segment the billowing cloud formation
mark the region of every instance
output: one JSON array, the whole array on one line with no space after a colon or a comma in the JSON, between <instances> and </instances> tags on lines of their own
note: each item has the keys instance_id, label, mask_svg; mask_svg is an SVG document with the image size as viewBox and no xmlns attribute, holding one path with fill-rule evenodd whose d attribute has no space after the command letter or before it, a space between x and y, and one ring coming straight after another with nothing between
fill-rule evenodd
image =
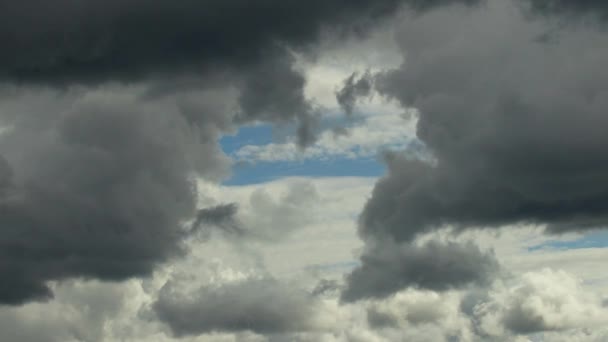
<instances>
[{"instance_id":1,"label":"billowing cloud formation","mask_svg":"<svg viewBox=\"0 0 608 342\"><path fill-rule=\"evenodd\" d=\"M227 332L250 331L261 333L284 333L310 330L315 328L316 303L313 297L306 293L295 289L274 279L268 278L250 278L216 286L203 287L189 296L177 291L173 291L170 283L161 290L158 300L153 304L153 308L160 320L167 324L175 336L198 335L211 332Z\"/></svg>"},{"instance_id":2,"label":"billowing cloud formation","mask_svg":"<svg viewBox=\"0 0 608 342\"><path fill-rule=\"evenodd\" d=\"M465 286L472 283L486 284L498 270L499 266L493 255L484 253L471 243L462 245L451 242L430 241L422 245L407 244L402 246L383 243L361 256L361 265L354 270L347 278L347 287L342 294L342 299L348 302L368 298L385 298L404 288L411 287L441 291Z\"/></svg>"},{"instance_id":3,"label":"billowing cloud formation","mask_svg":"<svg viewBox=\"0 0 608 342\"><path fill-rule=\"evenodd\" d=\"M595 329L604 325L608 320L608 310L602 307L600 298L582 288L579 280L564 272L546 269L539 272L526 273L521 276L497 284L488 290L486 297L475 305L472 313L478 329L481 334L489 336L504 336L506 331L516 334L530 334L549 331L563 331L575 328L582 328Z\"/></svg>"},{"instance_id":4,"label":"billowing cloud formation","mask_svg":"<svg viewBox=\"0 0 608 342\"><path fill-rule=\"evenodd\" d=\"M475 9L450 8L404 19L395 36L405 56L401 67L376 74L373 80L377 91L389 98L399 101L404 108L418 109L417 136L433 154L433 160L413 159L397 153L387 155L388 175L379 181L360 218L360 234L372 248L364 255L362 268L355 270L349 278L349 292L362 286L377 273L384 275L383 269L396 270L411 263L400 258L383 259L383 248L375 247L376 241L389 240L410 244L424 233L447 227L458 230L501 226L520 223L546 225L547 232L558 233L603 228L608 224L608 159L604 153L608 138L601 128L608 125L608 103L607 99L608 77L605 66L608 55L608 36L594 27L575 25L560 29L543 20L530 20L514 2L491 1ZM373 281L366 292L388 294L411 284ZM422 284L430 288L440 288L451 282L439 278L446 272L430 267L421 272L439 272L433 284ZM460 254L453 259L456 265L458 259L471 260ZM367 266L370 258L384 261Z\"/></svg>"},{"instance_id":5,"label":"billowing cloud formation","mask_svg":"<svg viewBox=\"0 0 608 342\"><path fill-rule=\"evenodd\" d=\"M318 0L304 2L224 0L203 1L189 0L177 2L163 0L143 1L139 0L117 1L88 0L75 3L70 0L55 1L51 4L33 0L16 3L7 0L0 3L0 46L5 53L0 57L0 81L11 82L59 85L82 84L97 84L109 81L125 81L129 82L224 72L223 80L239 89L241 93L238 122L243 123L260 120L276 123L297 122L299 146L307 146L314 140L317 112L304 97L305 78L294 67L292 51L309 54L323 32L329 30L339 34L363 31L377 20L393 13L405 4L417 10L422 10L445 3L457 2L474 3L474 0L446 0L426 2L399 0L368 1Z\"/></svg>"},{"instance_id":6,"label":"billowing cloud formation","mask_svg":"<svg viewBox=\"0 0 608 342\"><path fill-rule=\"evenodd\" d=\"M515 223L547 224L550 232L578 231L604 227L608 221L606 205L608 198L608 160L604 152L608 137L601 128L608 124L606 92L608 80L605 64L608 53L608 35L587 27L577 26L555 31L543 21L527 21L516 6L509 2L492 1L486 6L470 11L437 11L404 22L397 36L406 56L406 63L400 68L376 76L376 85L381 93L397 100L405 107L416 107L419 111L417 135L435 155L436 162L432 164L397 157L389 162L389 174L379 182L361 217L362 235L384 235L402 241L412 240L419 233L448 225L457 228L497 226ZM542 40L549 32L555 36L553 41Z\"/></svg>"},{"instance_id":7,"label":"billowing cloud formation","mask_svg":"<svg viewBox=\"0 0 608 342\"><path fill-rule=\"evenodd\" d=\"M278 124L297 122L299 146L312 142L317 114L303 94L305 80L294 64L293 51L309 53L325 29L340 33L357 31L396 11L404 3L421 10L427 8L414 1L389 0L352 2L340 0L303 2L267 1L139 1L62 0L51 3L27 0L19 2L0 1L0 76L2 101L0 147L0 273L0 303L18 304L36 298L51 297L47 281L78 277L118 280L150 273L157 264L181 253L183 223L194 218L196 193L192 179L200 176L217 181L228 174L229 162L216 143L222 132L235 129L238 125L261 120ZM433 5L454 1L432 1Z\"/></svg>"},{"instance_id":8,"label":"billowing cloud formation","mask_svg":"<svg viewBox=\"0 0 608 342\"><path fill-rule=\"evenodd\" d=\"M72 101L65 112L56 112L50 105L46 122L27 115L18 115L9 130L0 136L0 154L6 159L1 163L0 220L0 274L3 280L0 290L0 303L18 304L31 299L48 297L52 294L45 284L48 280L59 280L75 276L117 280L150 273L158 263L180 253L180 242L183 236L182 221L194 215L196 193L192 176L198 175L212 179L226 173L229 164L214 142L219 132L210 115L204 131L189 125L177 108L162 103L146 104L138 102L137 95L100 91Z\"/></svg>"}]
</instances>

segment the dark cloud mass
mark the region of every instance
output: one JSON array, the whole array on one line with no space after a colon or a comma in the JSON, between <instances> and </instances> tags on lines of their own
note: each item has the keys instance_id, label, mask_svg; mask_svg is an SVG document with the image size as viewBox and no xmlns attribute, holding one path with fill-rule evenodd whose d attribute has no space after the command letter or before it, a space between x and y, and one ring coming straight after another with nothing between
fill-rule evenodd
<instances>
[{"instance_id":1,"label":"dark cloud mass","mask_svg":"<svg viewBox=\"0 0 608 342\"><path fill-rule=\"evenodd\" d=\"M608 37L602 32L580 26L555 31L555 41L549 42L537 39L553 29L543 21L527 21L511 2L490 1L487 6L471 11L437 11L416 19L404 21L397 38L407 56L406 63L400 68L376 75L376 86L382 94L398 100L404 107L416 107L419 111L417 135L435 155L435 163L413 161L397 156L389 160L389 173L377 185L361 217L362 235L386 235L401 241L411 240L423 232L446 226L461 228L499 226L518 223L547 224L550 232L578 231L605 227L608 222L608 160L605 152L608 140L603 128L608 125L607 102L608 77L605 66L608 55Z\"/></svg>"},{"instance_id":2,"label":"dark cloud mass","mask_svg":"<svg viewBox=\"0 0 608 342\"><path fill-rule=\"evenodd\" d=\"M153 309L161 320L169 326L174 335L179 337L214 332L228 332L251 331L259 333L284 333L311 330L315 325L315 299L306 293L269 278L241 280L216 287L202 287L191 296L185 296L180 292L173 291L171 284L167 285L161 290L159 298L153 305Z\"/></svg>"},{"instance_id":3,"label":"dark cloud mass","mask_svg":"<svg viewBox=\"0 0 608 342\"><path fill-rule=\"evenodd\" d=\"M383 0L379 1L361 0L354 1L340 0L288 1L264 0L252 2L240 0L181 1L151 0L104 1L94 0L78 1L64 0L49 2L34 0L16 1L4 0L0 4L0 45L5 52L0 58L0 77L11 80L42 82L68 81L93 82L101 80L135 79L169 71L190 71L207 67L244 65L264 57L265 51L277 44L286 44L291 47L301 48L317 40L322 29L332 27L341 30L359 29L396 10L402 2L420 9L459 0L424 1Z\"/></svg>"},{"instance_id":4,"label":"dark cloud mass","mask_svg":"<svg viewBox=\"0 0 608 342\"><path fill-rule=\"evenodd\" d=\"M608 137L603 130L608 124L608 76L606 65L608 58L608 36L595 25L570 25L563 27L550 21L527 16L516 3L496 0L474 9L450 8L403 19L395 37L404 54L404 64L398 68L373 75L375 88L380 94L398 101L403 107L418 109L417 136L433 154L433 160L415 160L398 153L387 155L388 174L378 182L360 217L360 235L367 241L368 251L362 258L362 265L347 278L349 286L343 297L351 299L367 296L385 296L412 285L435 289L453 284L450 273L427 259L460 251L464 254L453 255L454 269L465 267L458 275L469 274L472 281L484 265L493 268L479 253L472 253L479 258L469 257L474 249L434 248L434 252L392 257L376 242L386 240L411 245L423 234L443 228L459 230L521 224L545 225L551 234L605 228L608 223L608 160L606 152ZM554 8L578 9L573 2L554 2ZM603 10L599 2L586 2L588 10ZM417 274L430 275L416 282ZM412 263L416 272L408 273Z\"/></svg>"},{"instance_id":5,"label":"dark cloud mass","mask_svg":"<svg viewBox=\"0 0 608 342\"><path fill-rule=\"evenodd\" d=\"M180 253L186 222L196 219L196 191L193 179L198 176L216 181L227 175L230 163L216 143L222 133L258 120L279 124L298 123L298 141L302 147L313 142L318 113L304 96L305 78L296 67L293 52L314 56L314 46L325 30L337 34L360 33L380 19L392 14L403 4L420 11L453 0L427 2L392 0L243 1L239 0L182 1L146 0L74 1L0 0L0 99L0 230L0 304L16 304L52 296L46 282L76 277L119 280L151 273L155 266Z\"/></svg>"},{"instance_id":6,"label":"dark cloud mass","mask_svg":"<svg viewBox=\"0 0 608 342\"><path fill-rule=\"evenodd\" d=\"M347 278L347 287L342 294L342 300L348 302L369 298L385 298L404 288L411 287L440 291L467 286L472 283L484 284L488 282L499 268L498 263L492 254L483 253L472 243L462 245L450 242L446 243L435 241L431 241L419 246L411 244L401 245L394 245L385 242L379 244L361 257L361 265L354 270Z\"/></svg>"},{"instance_id":7,"label":"dark cloud mass","mask_svg":"<svg viewBox=\"0 0 608 342\"><path fill-rule=\"evenodd\" d=\"M194 214L196 194L192 177L196 174L209 177L224 172L228 164L213 142L201 142L196 131L187 125L183 117L174 113L167 115L162 109L139 104L131 96L109 95L90 95L74 103L71 111L61 114L46 127L32 127L26 122L19 122L0 137L0 151L10 163L2 162L2 190L0 194L0 274L3 280L0 289L0 303L17 304L31 299L48 297L52 294L45 284L50 280L59 280L71 277L91 277L109 280L119 280L135 276L149 274L158 263L180 253L181 222Z\"/></svg>"},{"instance_id":8,"label":"dark cloud mass","mask_svg":"<svg viewBox=\"0 0 608 342\"><path fill-rule=\"evenodd\" d=\"M203 75L220 70L228 72L229 81L241 91L239 124L257 121L297 124L297 140L300 146L307 146L314 142L318 114L304 96L305 79L293 66L292 52L297 51L307 54L326 29L340 34L362 32L378 20L397 11L402 4L408 4L416 10L424 10L436 5L463 0L433 1L429 3L402 0L362 1L333 0L295 1L264 0L260 1L226 0L197 1L137 0L84 1L60 0L51 3L37 0L14 1L4 0L0 2L0 49L5 52L0 57L0 81L46 85L97 84L109 81L133 82L195 74Z\"/></svg>"}]
</instances>

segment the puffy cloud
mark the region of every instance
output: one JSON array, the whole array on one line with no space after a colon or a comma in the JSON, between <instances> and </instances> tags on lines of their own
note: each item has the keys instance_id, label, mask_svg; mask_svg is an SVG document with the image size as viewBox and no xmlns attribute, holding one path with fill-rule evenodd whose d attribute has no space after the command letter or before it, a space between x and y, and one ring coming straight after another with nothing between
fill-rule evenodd
<instances>
[{"instance_id":1,"label":"puffy cloud","mask_svg":"<svg viewBox=\"0 0 608 342\"><path fill-rule=\"evenodd\" d=\"M205 122L203 130L189 125L173 103L140 103L134 93L101 90L73 100L68 106L59 105L65 112L51 108L46 121L36 120L29 115L18 115L8 132L0 136L0 152L4 157L0 197L1 254L0 273L4 280L0 290L0 303L19 304L30 299L51 297L46 281L78 277L88 277L109 280L119 280L150 273L156 265L180 254L184 230L181 223L194 215L196 202L195 175L215 180L226 174L230 162L217 147L213 135L218 136L220 131L212 121ZM27 94L20 100L28 100Z\"/></svg>"},{"instance_id":2,"label":"puffy cloud","mask_svg":"<svg viewBox=\"0 0 608 342\"><path fill-rule=\"evenodd\" d=\"M359 233L374 250L383 250L373 244L384 240L411 243L422 234L444 228L460 231L473 228L495 228L517 224L545 225L548 232L559 233L604 228L608 220L605 203L608 197L607 160L603 151L608 142L601 128L607 124L605 112L608 108L605 93L608 77L604 66L607 54L605 33L594 27L579 25L556 28L549 21L528 19L514 2L490 1L486 5L470 9L455 7L444 8L418 16L406 16L395 36L402 49L404 61L401 67L377 73L374 77L375 89L386 97L399 101L404 108L418 109L417 136L434 157L426 160L396 153L387 158L389 173L378 182L360 217ZM394 270L403 262L396 257ZM547 35L554 36L554 40L546 40Z\"/></svg>"},{"instance_id":3,"label":"puffy cloud","mask_svg":"<svg viewBox=\"0 0 608 342\"><path fill-rule=\"evenodd\" d=\"M5 280L0 287L0 303L16 304L52 296L46 282L76 277L118 280L150 274L158 264L182 253L183 223L194 218L196 193L192 179L199 176L218 181L227 175L230 163L216 143L221 134L243 124L259 121L298 124L297 143L301 148L314 140L317 111L304 95L306 79L295 63L294 53L311 56L324 33L339 35L363 32L404 5L419 11L456 0L432 1L431 6L414 1L396 0L350 2L341 0L302 2L269 1L255 2L237 0L223 1L106 1L88 0L76 3L70 0L47 3L33 0L18 2L0 1L0 76L2 101L0 147L0 275Z\"/></svg>"},{"instance_id":4,"label":"puffy cloud","mask_svg":"<svg viewBox=\"0 0 608 342\"><path fill-rule=\"evenodd\" d=\"M347 277L347 287L342 293L342 299L347 302L368 298L385 298L403 289L410 287L442 291L454 288L465 287L474 283L483 284L489 282L499 269L498 263L492 254L484 253L472 243L462 244L432 240L419 245L415 244L398 245L385 242L381 242L364 253L361 257L361 265L353 270Z\"/></svg>"},{"instance_id":5,"label":"puffy cloud","mask_svg":"<svg viewBox=\"0 0 608 342\"><path fill-rule=\"evenodd\" d=\"M504 336L506 331L516 334L530 334L545 332L578 329L597 329L604 326L608 320L608 310L601 305L601 298L583 288L579 280L565 272L547 269L537 272L531 272L499 282L489 289L484 298L474 306L472 314L481 333L491 336Z\"/></svg>"},{"instance_id":6,"label":"puffy cloud","mask_svg":"<svg viewBox=\"0 0 608 342\"><path fill-rule=\"evenodd\" d=\"M175 336L198 335L211 332L228 332L249 331L265 334L269 334L304 331L318 329L317 305L319 305L310 294L268 277L253 277L213 286L205 286L189 294L185 294L175 290L171 282L167 283L160 291L158 299L152 306L159 319L167 324Z\"/></svg>"},{"instance_id":7,"label":"puffy cloud","mask_svg":"<svg viewBox=\"0 0 608 342\"><path fill-rule=\"evenodd\" d=\"M598 128L605 124L605 111L608 105L603 94L608 77L604 72L603 62L608 51L605 47L606 35L592 29L578 27L559 31L557 42L549 44L535 39L548 29L544 22L527 21L518 9L509 2L491 1L488 5L471 11L441 10L405 21L397 37L407 57L403 67L380 74L376 80L377 88L384 94L419 110L417 134L438 159L435 166L402 160L391 163L389 175L380 182L363 215L362 231L366 234L386 233L398 239L409 239L419 232L447 225L459 227L494 226L522 222L549 224L549 231L558 232L603 227L605 220L603 205L607 190L603 187L606 163L602 149L608 142Z\"/></svg>"}]
</instances>

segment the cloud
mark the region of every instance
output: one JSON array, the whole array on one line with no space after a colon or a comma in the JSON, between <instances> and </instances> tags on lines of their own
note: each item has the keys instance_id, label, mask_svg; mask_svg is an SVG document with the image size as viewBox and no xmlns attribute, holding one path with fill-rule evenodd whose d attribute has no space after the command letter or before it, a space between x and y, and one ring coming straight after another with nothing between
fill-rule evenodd
<instances>
[{"instance_id":1,"label":"cloud","mask_svg":"<svg viewBox=\"0 0 608 342\"><path fill-rule=\"evenodd\" d=\"M529 10L536 14L547 15L569 15L567 16L589 15L598 17L603 20L608 19L608 6L605 1L597 0L584 0L580 1L572 0L522 0L526 6L527 5Z\"/></svg>"},{"instance_id":2,"label":"cloud","mask_svg":"<svg viewBox=\"0 0 608 342\"><path fill-rule=\"evenodd\" d=\"M268 334L303 331L315 328L315 303L314 298L305 292L296 290L273 279L267 278L252 278L221 285L213 288L203 287L191 295L187 295L173 291L170 282L161 290L158 300L153 304L153 308L160 320L168 324L174 336L198 335L211 332L225 332L248 331Z\"/></svg>"},{"instance_id":3,"label":"cloud","mask_svg":"<svg viewBox=\"0 0 608 342\"><path fill-rule=\"evenodd\" d=\"M553 331L562 331L574 329L594 329L604 326L608 320L608 312L601 304L601 300L595 294L584 289L577 278L565 272L546 269L541 271L526 273L496 284L488 290L487 296L473 307L473 315L481 332L490 336L499 336L504 335L506 331L516 334L529 334Z\"/></svg>"},{"instance_id":4,"label":"cloud","mask_svg":"<svg viewBox=\"0 0 608 342\"><path fill-rule=\"evenodd\" d=\"M238 206L234 203L229 204L224 204L198 210L196 217L191 227L191 231L195 232L203 231L206 236L208 236L208 228L217 229L228 234L239 236L243 235L244 233L240 224L235 217L238 211Z\"/></svg>"},{"instance_id":5,"label":"cloud","mask_svg":"<svg viewBox=\"0 0 608 342\"><path fill-rule=\"evenodd\" d=\"M182 253L183 221L194 216L196 192L192 178L196 175L212 180L226 174L230 162L217 147L212 137L220 132L211 120L201 124L205 129L190 126L176 108L165 103L145 104L138 102L136 94L101 90L73 100L66 112L47 112L47 123L27 115L18 116L9 132L0 137L0 154L4 156L0 197L1 254L0 273L4 280L0 290L0 304L19 304L29 300L47 298L52 295L45 282L75 277L87 277L108 280L120 280L150 274L158 264ZM203 133L209 140L200 140Z\"/></svg>"},{"instance_id":6,"label":"cloud","mask_svg":"<svg viewBox=\"0 0 608 342\"><path fill-rule=\"evenodd\" d=\"M38 82L61 81L94 82L102 80L137 79L165 73L203 70L213 67L244 65L266 57L265 52L279 44L286 44L291 47L303 48L317 40L323 28L346 30L363 27L382 17L392 13L403 3L421 9L454 1L431 1L429 5L414 1L387 0L350 2L341 0L298 2L267 1L252 3L240 0L203 2L188 0L178 4L161 0L143 2L139 0L117 1L89 0L75 5L68 0L63 0L48 4L29 0L17 3L3 3L0 30L7 33L0 41L3 51L11 51L2 55L0 74L3 79ZM43 18L33 13L45 13ZM85 21L81 18L92 18Z\"/></svg>"},{"instance_id":7,"label":"cloud","mask_svg":"<svg viewBox=\"0 0 608 342\"><path fill-rule=\"evenodd\" d=\"M499 270L498 263L492 254L484 253L471 243L462 245L452 242L446 243L432 240L421 245L410 244L402 245L395 245L385 242L381 242L374 248L365 252L361 257L361 265L353 270L346 278L346 287L341 295L343 301L348 302L369 298L386 298L399 291L411 287L439 291L465 287L471 284L487 284Z\"/></svg>"},{"instance_id":8,"label":"cloud","mask_svg":"<svg viewBox=\"0 0 608 342\"><path fill-rule=\"evenodd\" d=\"M46 282L81 277L115 281L149 274L161 263L181 254L184 223L194 218L196 193L193 179L200 176L217 182L227 176L231 161L221 152L216 140L225 132L256 121L298 125L296 144L300 147L313 143L318 112L304 95L306 80L295 64L294 53L314 57L315 46L326 33L339 37L364 32L377 21L389 17L404 4L419 11L429 8L415 2L394 0L353 2L340 0L303 2L265 1L252 3L240 0L202 2L191 0L175 3L163 0L85 1L77 3L67 0L45 3L34 0L0 3L0 63L0 94L2 98L0 164L0 275L5 280L0 288L0 304L16 304L53 295Z\"/></svg>"},{"instance_id":9,"label":"cloud","mask_svg":"<svg viewBox=\"0 0 608 342\"><path fill-rule=\"evenodd\" d=\"M348 114L352 114L356 103L359 98L370 96L372 89L372 80L368 72L357 79L358 74L354 73L345 80L342 88L336 92L336 99L341 108Z\"/></svg>"},{"instance_id":10,"label":"cloud","mask_svg":"<svg viewBox=\"0 0 608 342\"><path fill-rule=\"evenodd\" d=\"M605 34L593 28L579 26L558 30L556 42L544 42L537 39L553 29L545 21L529 21L512 2L490 1L487 5L470 10L438 10L416 18L405 19L396 37L406 57L402 67L378 74L375 80L376 88L384 95L397 100L405 107L416 107L419 111L417 135L437 160L428 163L397 157L389 161L389 174L380 181L362 215L361 233L365 236L385 235L405 242L421 233L447 226L463 229L474 227L496 227L517 223L546 224L549 232L558 233L602 228L608 223L604 204L608 195L605 176L608 163L602 151L608 142L600 128L606 124L605 112L608 107L604 94L608 79L603 62L607 54Z\"/></svg>"}]
</instances>

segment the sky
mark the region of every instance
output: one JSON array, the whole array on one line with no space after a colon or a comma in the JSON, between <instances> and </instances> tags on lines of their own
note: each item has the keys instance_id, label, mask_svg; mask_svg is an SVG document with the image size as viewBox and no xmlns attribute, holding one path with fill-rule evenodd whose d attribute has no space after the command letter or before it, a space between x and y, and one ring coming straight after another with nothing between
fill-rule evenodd
<instances>
[{"instance_id":1,"label":"sky","mask_svg":"<svg viewBox=\"0 0 608 342\"><path fill-rule=\"evenodd\" d=\"M608 341L608 274L603 271L608 255L608 67L608 4L595 0L311 0L307 1L249 0L88 0L76 1L0 0L0 187L0 341L47 342L490 342Z\"/></svg>"}]
</instances>

